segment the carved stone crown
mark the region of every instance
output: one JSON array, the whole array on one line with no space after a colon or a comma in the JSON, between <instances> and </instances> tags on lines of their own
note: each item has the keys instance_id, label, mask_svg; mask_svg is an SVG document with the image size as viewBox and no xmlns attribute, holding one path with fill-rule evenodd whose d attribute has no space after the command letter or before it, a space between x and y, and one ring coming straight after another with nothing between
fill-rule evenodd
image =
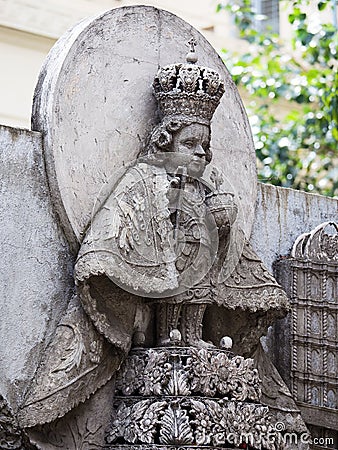
<instances>
[{"instance_id":1,"label":"carved stone crown","mask_svg":"<svg viewBox=\"0 0 338 450\"><path fill-rule=\"evenodd\" d=\"M197 58L193 48L192 51L187 54L187 64L174 64L160 68L154 80L153 87L163 118L175 116L185 116L189 118L196 118L197 121L205 124L209 124L224 92L224 84L217 72L209 68L196 65Z\"/></svg>"}]
</instances>

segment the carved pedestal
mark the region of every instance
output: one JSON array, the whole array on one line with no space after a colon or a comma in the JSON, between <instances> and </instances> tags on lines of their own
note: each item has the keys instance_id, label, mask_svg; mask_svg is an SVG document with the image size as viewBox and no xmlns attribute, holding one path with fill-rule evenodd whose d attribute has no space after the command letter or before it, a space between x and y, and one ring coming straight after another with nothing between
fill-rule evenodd
<instances>
[{"instance_id":1,"label":"carved pedestal","mask_svg":"<svg viewBox=\"0 0 338 450\"><path fill-rule=\"evenodd\" d=\"M107 442L111 444L111 449L142 449L161 448L166 449L215 448L242 448L243 442L251 445L246 448L269 449L280 448L281 436L272 423L268 408L260 403L260 382L253 360L234 355L228 351L217 349L200 349L189 347L164 347L149 349L134 349L127 358L117 378L115 397L115 411L110 432L107 437Z\"/></svg>"}]
</instances>

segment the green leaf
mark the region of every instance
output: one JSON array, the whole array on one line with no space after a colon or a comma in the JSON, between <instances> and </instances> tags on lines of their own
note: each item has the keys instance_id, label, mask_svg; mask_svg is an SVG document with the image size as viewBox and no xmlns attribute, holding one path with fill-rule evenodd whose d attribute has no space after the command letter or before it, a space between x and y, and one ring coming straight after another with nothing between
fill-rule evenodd
<instances>
[{"instance_id":1,"label":"green leaf","mask_svg":"<svg viewBox=\"0 0 338 450\"><path fill-rule=\"evenodd\" d=\"M327 2L319 2L318 5L318 9L319 11L323 11L326 7L327 6Z\"/></svg>"},{"instance_id":2,"label":"green leaf","mask_svg":"<svg viewBox=\"0 0 338 450\"><path fill-rule=\"evenodd\" d=\"M235 74L234 81L241 84L249 95L247 108L249 116L254 118L253 132L256 150L259 179L278 185L308 190L308 186L312 186L311 191L333 196L338 194L338 153L337 149L338 135L338 77L336 63L338 43L338 35L331 22L321 23L316 34L310 32L307 14L307 8L313 0L293 0L290 4L289 22L293 24L292 32L287 41L293 43L296 53L290 52L280 39L267 30L262 33L254 29L254 13L251 7L251 0L227 0L220 3L221 8L231 12L243 38L251 43L250 52L240 56L235 54L232 49L227 49L228 69ZM330 0L316 2L319 11L324 11Z\"/></svg>"},{"instance_id":3,"label":"green leaf","mask_svg":"<svg viewBox=\"0 0 338 450\"><path fill-rule=\"evenodd\" d=\"M334 138L338 141L338 130L337 128L333 128L332 130L332 134Z\"/></svg>"}]
</instances>

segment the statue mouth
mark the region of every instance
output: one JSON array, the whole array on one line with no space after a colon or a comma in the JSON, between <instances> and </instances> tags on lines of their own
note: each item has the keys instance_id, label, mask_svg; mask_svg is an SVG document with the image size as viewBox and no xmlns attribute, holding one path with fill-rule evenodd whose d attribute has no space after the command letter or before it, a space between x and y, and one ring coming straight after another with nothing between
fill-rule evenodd
<instances>
[{"instance_id":1,"label":"statue mouth","mask_svg":"<svg viewBox=\"0 0 338 450\"><path fill-rule=\"evenodd\" d=\"M206 165L206 161L203 159L199 157L194 156L190 161L188 165L190 167L195 167L202 168L204 169Z\"/></svg>"}]
</instances>

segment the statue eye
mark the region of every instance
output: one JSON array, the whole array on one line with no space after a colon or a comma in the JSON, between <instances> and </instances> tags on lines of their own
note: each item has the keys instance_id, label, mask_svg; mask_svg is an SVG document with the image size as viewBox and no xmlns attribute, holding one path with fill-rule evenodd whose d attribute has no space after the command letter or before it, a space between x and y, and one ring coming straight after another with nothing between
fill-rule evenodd
<instances>
[{"instance_id":1,"label":"statue eye","mask_svg":"<svg viewBox=\"0 0 338 450\"><path fill-rule=\"evenodd\" d=\"M183 144L184 146L190 149L193 148L194 143L192 142L194 141L188 140L186 141L184 141Z\"/></svg>"}]
</instances>

